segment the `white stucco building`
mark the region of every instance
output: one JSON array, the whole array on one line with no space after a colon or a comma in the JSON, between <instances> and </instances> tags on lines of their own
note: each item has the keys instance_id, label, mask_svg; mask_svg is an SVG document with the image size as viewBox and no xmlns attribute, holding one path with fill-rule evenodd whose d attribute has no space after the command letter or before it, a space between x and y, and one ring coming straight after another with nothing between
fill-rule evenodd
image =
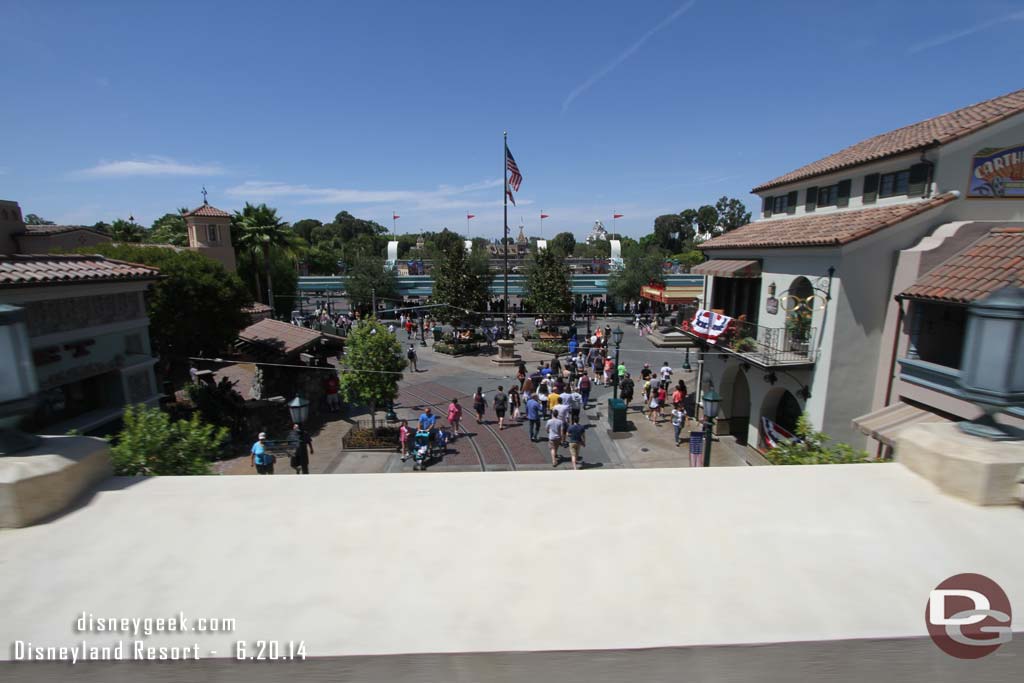
<instances>
[{"instance_id":1,"label":"white stucco building","mask_svg":"<svg viewBox=\"0 0 1024 683\"><path fill-rule=\"evenodd\" d=\"M860 447L876 447L853 422L900 399L900 394L882 389L899 369L892 359L902 320L894 286L904 288L926 274L928 268L903 269L899 284L895 276L900 255L933 235L958 232L950 225L975 225L957 242L963 247L991 229L1024 225L1024 170L1024 91L1019 91L870 138L753 188L762 201L761 219L700 245L711 260L692 270L709 276L705 307L736 319L728 335L704 354L704 380L711 379L723 397L718 430L760 447L762 415L791 430L800 412L806 412L815 426L838 440ZM928 402L913 407L927 417Z\"/></svg>"}]
</instances>

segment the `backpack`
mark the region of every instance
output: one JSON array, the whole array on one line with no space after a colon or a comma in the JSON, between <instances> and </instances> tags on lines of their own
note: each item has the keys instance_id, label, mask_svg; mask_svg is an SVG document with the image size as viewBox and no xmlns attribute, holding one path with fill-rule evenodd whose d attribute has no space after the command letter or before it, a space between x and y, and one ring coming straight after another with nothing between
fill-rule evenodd
<instances>
[{"instance_id":1,"label":"backpack","mask_svg":"<svg viewBox=\"0 0 1024 683\"><path fill-rule=\"evenodd\" d=\"M416 353L415 350L410 348L407 352L407 357L410 361L416 357Z\"/></svg>"},{"instance_id":2,"label":"backpack","mask_svg":"<svg viewBox=\"0 0 1024 683\"><path fill-rule=\"evenodd\" d=\"M589 376L583 376L580 381L580 390L582 391L586 390L590 390L591 386L591 382L590 381Z\"/></svg>"}]
</instances>

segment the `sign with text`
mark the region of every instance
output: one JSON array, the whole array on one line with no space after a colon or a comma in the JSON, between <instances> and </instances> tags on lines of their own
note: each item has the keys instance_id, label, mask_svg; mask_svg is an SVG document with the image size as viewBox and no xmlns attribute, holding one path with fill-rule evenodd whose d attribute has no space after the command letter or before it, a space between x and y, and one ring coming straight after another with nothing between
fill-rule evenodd
<instances>
[{"instance_id":1,"label":"sign with text","mask_svg":"<svg viewBox=\"0 0 1024 683\"><path fill-rule=\"evenodd\" d=\"M967 194L968 198L1024 198L1024 144L1003 148L985 148L978 151L973 158Z\"/></svg>"}]
</instances>

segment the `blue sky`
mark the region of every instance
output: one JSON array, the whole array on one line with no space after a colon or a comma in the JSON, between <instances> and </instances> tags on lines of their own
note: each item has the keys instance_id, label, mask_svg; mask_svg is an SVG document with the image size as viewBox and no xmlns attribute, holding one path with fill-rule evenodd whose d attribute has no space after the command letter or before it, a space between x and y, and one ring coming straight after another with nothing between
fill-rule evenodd
<instances>
[{"instance_id":1,"label":"blue sky","mask_svg":"<svg viewBox=\"0 0 1024 683\"><path fill-rule=\"evenodd\" d=\"M1024 2L895 2L888 0L793 2L689 1L589 2L149 2L1 0L0 196L19 201L23 209L62 223L88 223L133 215L145 225L163 213L199 203L204 184L214 205L233 211L247 201L267 201L291 221L308 217L326 220L342 209L389 226L395 210L400 233L447 227L464 232L469 212L473 234L494 237L501 233L501 134L504 129L525 178L508 221L513 230L523 216L530 234L539 234L539 211L550 214L543 234L569 230L581 238L598 218L610 226L613 209L626 216L617 225L624 234L646 235L655 216L735 195L753 208L750 187L874 134L1023 87L1015 76L1024 64Z\"/></svg>"}]
</instances>

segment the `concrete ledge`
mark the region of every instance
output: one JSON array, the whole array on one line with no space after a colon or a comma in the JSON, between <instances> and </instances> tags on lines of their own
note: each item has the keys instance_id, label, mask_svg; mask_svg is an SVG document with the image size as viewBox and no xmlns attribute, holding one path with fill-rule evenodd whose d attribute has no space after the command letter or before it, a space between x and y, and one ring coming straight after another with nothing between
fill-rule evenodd
<instances>
[{"instance_id":1,"label":"concrete ledge","mask_svg":"<svg viewBox=\"0 0 1024 683\"><path fill-rule=\"evenodd\" d=\"M953 422L917 425L903 430L896 438L895 460L933 483L944 492L979 505L1008 505L1018 503L1018 478L1024 463L1024 441L991 441L965 434Z\"/></svg>"},{"instance_id":2,"label":"concrete ledge","mask_svg":"<svg viewBox=\"0 0 1024 683\"><path fill-rule=\"evenodd\" d=\"M691 336L681 332L672 332L664 333L659 331L655 331L646 336L650 343L656 347L663 348L696 348L696 345Z\"/></svg>"},{"instance_id":3,"label":"concrete ledge","mask_svg":"<svg viewBox=\"0 0 1024 683\"><path fill-rule=\"evenodd\" d=\"M0 528L13 528L29 526L64 510L86 490L96 483L113 475L108 443L100 438L77 436L44 436L40 447L11 456L0 457Z\"/></svg>"}]
</instances>

